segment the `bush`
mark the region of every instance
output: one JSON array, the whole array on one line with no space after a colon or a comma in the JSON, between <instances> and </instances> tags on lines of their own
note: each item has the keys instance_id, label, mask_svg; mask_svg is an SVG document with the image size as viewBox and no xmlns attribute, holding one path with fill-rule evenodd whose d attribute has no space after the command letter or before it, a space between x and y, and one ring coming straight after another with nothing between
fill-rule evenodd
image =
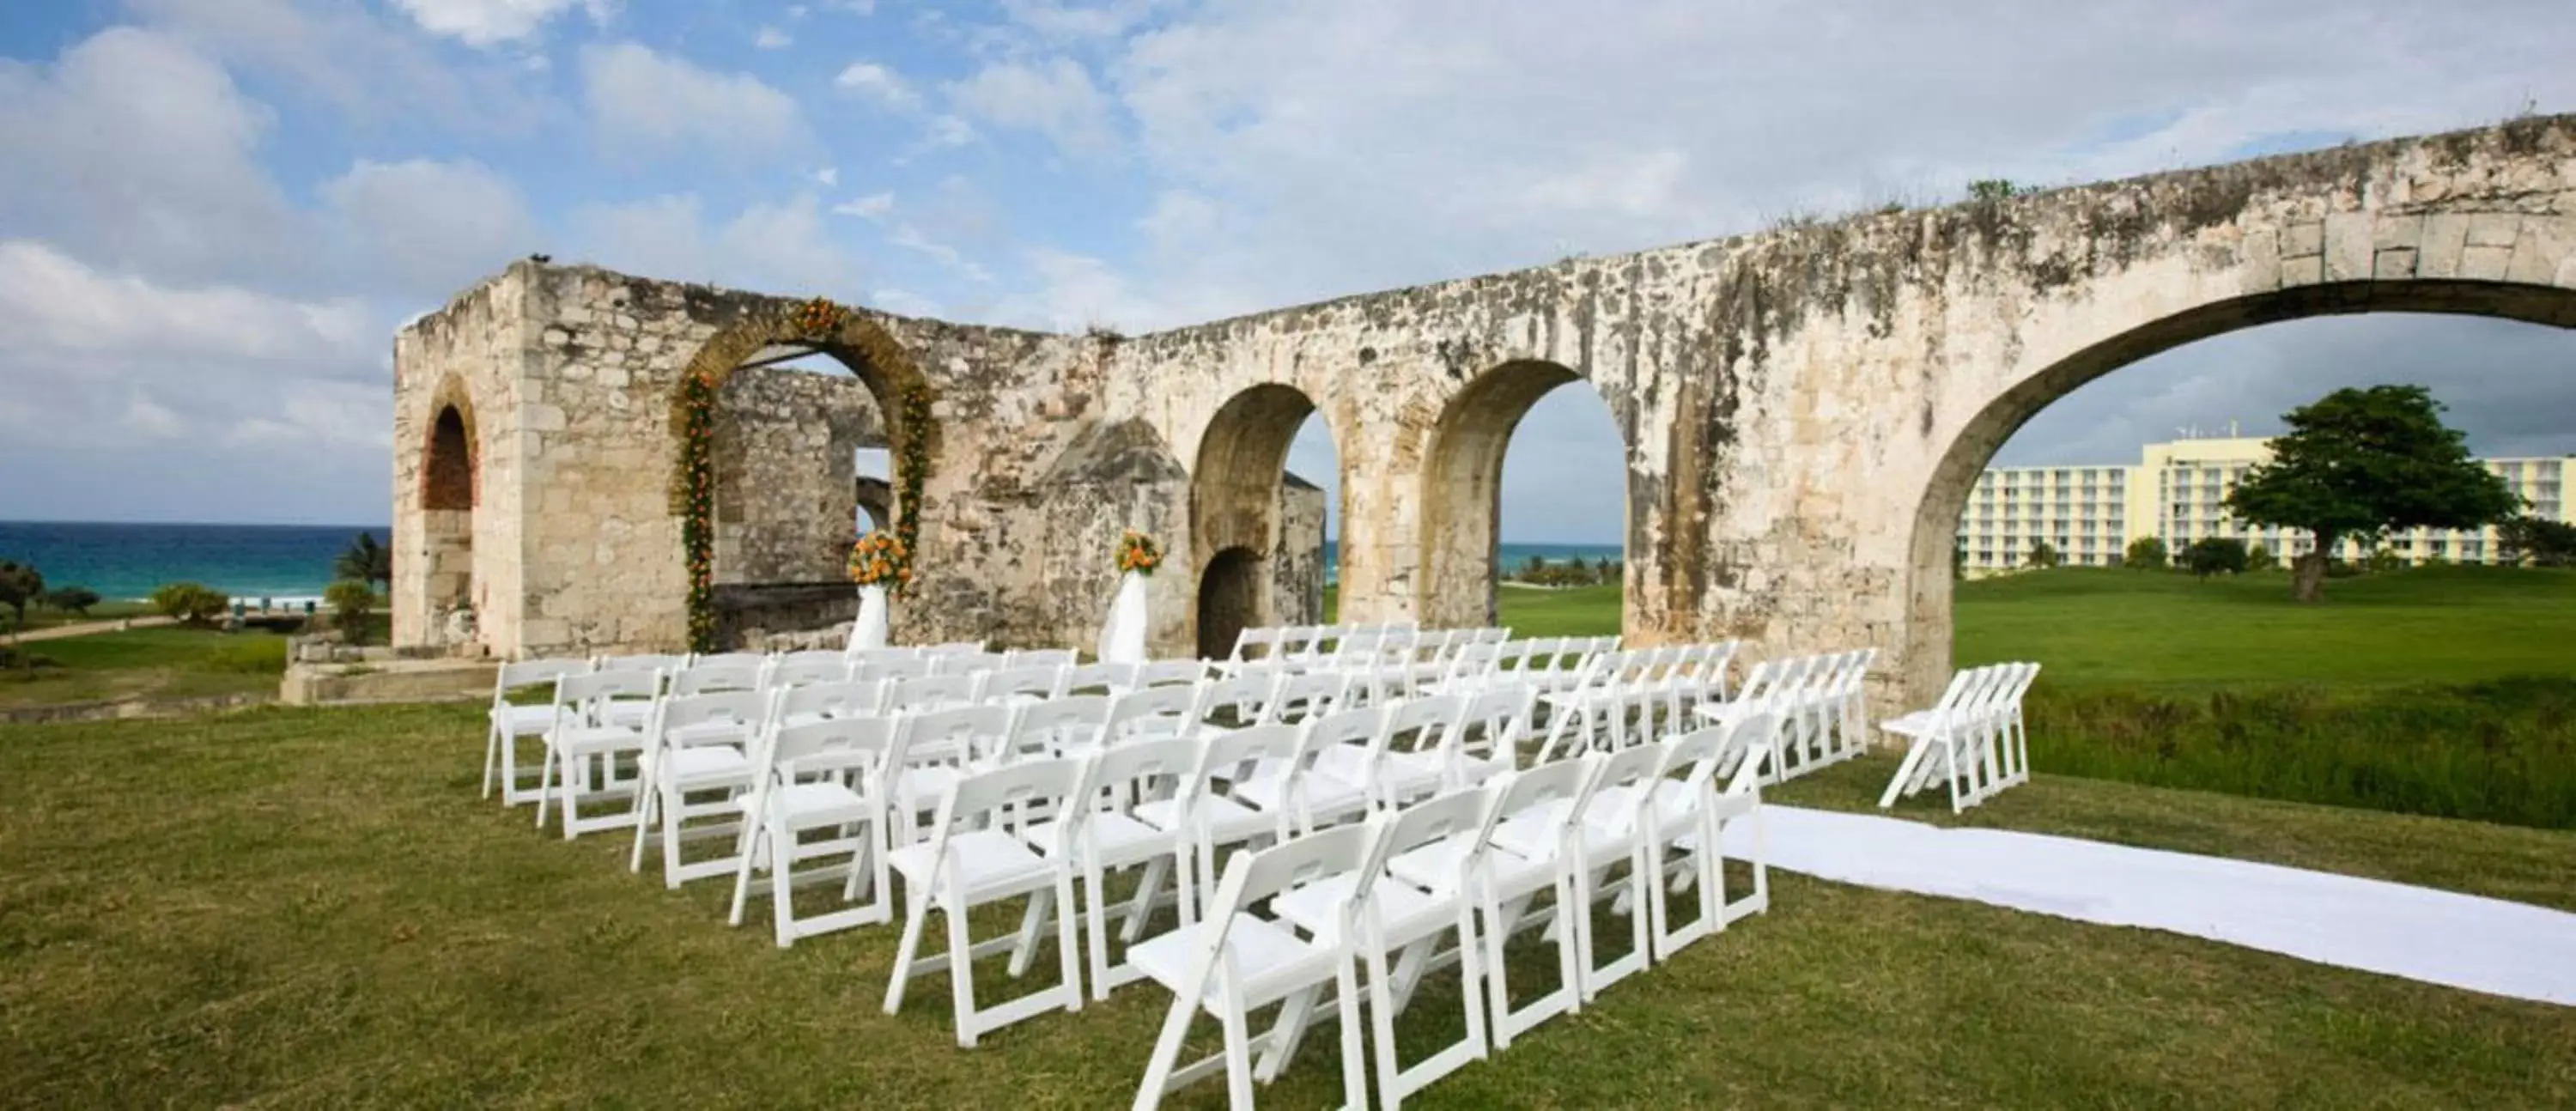
<instances>
[{"instance_id":1,"label":"bush","mask_svg":"<svg viewBox=\"0 0 2576 1111\"><path fill-rule=\"evenodd\" d=\"M231 600L227 595L198 583L183 581L163 585L152 593L150 601L157 612L192 625L207 624L222 615Z\"/></svg>"},{"instance_id":2,"label":"bush","mask_svg":"<svg viewBox=\"0 0 2576 1111\"><path fill-rule=\"evenodd\" d=\"M361 644L365 636L367 618L374 612L376 597L371 584L357 580L342 580L327 587L323 598L333 615L333 626L341 631L346 643Z\"/></svg>"},{"instance_id":3,"label":"bush","mask_svg":"<svg viewBox=\"0 0 2576 1111\"><path fill-rule=\"evenodd\" d=\"M2205 578L2212 574L2245 572L2249 565L2249 552L2245 543L2240 539L2219 537L2206 537L2192 543L2184 552L2184 566L2196 577Z\"/></svg>"},{"instance_id":4,"label":"bush","mask_svg":"<svg viewBox=\"0 0 2576 1111\"><path fill-rule=\"evenodd\" d=\"M2254 544L2247 551L2246 570L2254 572L2270 571L2278 568L2279 562L2275 555L2264 545Z\"/></svg>"},{"instance_id":5,"label":"bush","mask_svg":"<svg viewBox=\"0 0 2576 1111\"><path fill-rule=\"evenodd\" d=\"M2373 548L2364 559L2364 570L2370 574L2383 574L2403 570L2407 565L2406 560L2392 549L2382 546Z\"/></svg>"},{"instance_id":6,"label":"bush","mask_svg":"<svg viewBox=\"0 0 2576 1111\"><path fill-rule=\"evenodd\" d=\"M2149 536L2136 539L2129 544L2121 564L2124 567L2142 570L2162 570L2168 566L2168 548L2161 538Z\"/></svg>"},{"instance_id":7,"label":"bush","mask_svg":"<svg viewBox=\"0 0 2576 1111\"><path fill-rule=\"evenodd\" d=\"M48 591L42 597L42 602L48 608L64 612L86 615L87 610L101 602L101 595L87 588L79 586L68 586Z\"/></svg>"}]
</instances>

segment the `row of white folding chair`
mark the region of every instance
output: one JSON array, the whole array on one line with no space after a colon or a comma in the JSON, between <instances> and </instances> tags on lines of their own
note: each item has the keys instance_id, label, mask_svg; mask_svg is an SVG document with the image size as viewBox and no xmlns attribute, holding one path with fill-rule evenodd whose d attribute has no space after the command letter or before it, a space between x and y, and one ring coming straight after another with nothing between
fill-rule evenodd
<instances>
[{"instance_id":1,"label":"row of white folding chair","mask_svg":"<svg viewBox=\"0 0 2576 1111\"><path fill-rule=\"evenodd\" d=\"M1541 696L1547 710L1547 753L1551 756L1591 749L1617 749L1692 728L1692 713L1701 705L1724 698L1727 665L1740 648L1740 641L1710 644L1671 645L1604 653L1593 658L1582 678L1574 686Z\"/></svg>"},{"instance_id":2,"label":"row of white folding chair","mask_svg":"<svg viewBox=\"0 0 2576 1111\"><path fill-rule=\"evenodd\" d=\"M847 677L847 666L835 652L786 654L650 655L546 658L506 663L498 667L488 721L483 794L488 798L498 786L505 805L515 806L536 799L517 760L518 740L541 735L554 725L555 711L551 705L517 705L511 699L540 686L550 686L565 676L603 671L667 673L688 690L723 689L738 684L748 667L755 687ZM639 720L627 720L623 724L640 727Z\"/></svg>"},{"instance_id":3,"label":"row of white folding chair","mask_svg":"<svg viewBox=\"0 0 2576 1111\"><path fill-rule=\"evenodd\" d=\"M1134 1105L1149 1109L1172 1089L1223 1069L1233 1107L1250 1107L1254 1082L1273 1080L1293 1054L1329 985L1337 998L1346 1104L1367 1105L1357 964L1367 968L1369 1027L1380 1106L1388 1107L1556 1014L1578 1010L1609 982L1767 905L1767 877L1759 847L1758 788L1752 775L1770 719L1757 715L1655 745L1558 761L1233 858L1205 917L1135 946L1130 959L1175 995ZM1412 1066L1399 1065L1394 1024L1425 972L1452 964L1459 969L1464 1037ZM1544 926L1558 949L1560 986L1538 999L1514 1008L1506 985L1504 943L1515 931ZM1725 900L1721 840L1725 827L1745 818L1755 822L1754 892L1738 901ZM1590 910L1602 895L1626 902L1636 928L1631 954L1597 965ZM1219 1054L1183 1067L1177 1060L1191 1023L1202 1010L1220 1020L1224 1044ZM1676 926L1669 895L1693 888L1700 894L1698 915ZM1260 1039L1249 1034L1251 1012L1276 1003L1281 1011ZM1543 916L1530 913L1540 895L1552 896ZM1601 882L1623 863L1629 872L1617 883Z\"/></svg>"},{"instance_id":4,"label":"row of white folding chair","mask_svg":"<svg viewBox=\"0 0 2576 1111\"><path fill-rule=\"evenodd\" d=\"M2015 662L1958 671L1936 706L1880 723L1880 728L1908 739L1907 751L1879 802L1881 808L1892 807L1899 797L1910 796L1938 781L1947 782L1953 812L1978 804L1995 792L2027 780L2029 773L2023 700L2041 668L2037 663Z\"/></svg>"},{"instance_id":5,"label":"row of white folding chair","mask_svg":"<svg viewBox=\"0 0 2576 1111\"><path fill-rule=\"evenodd\" d=\"M1769 782L1781 782L1865 753L1873 743L1865 716L1866 672L1877 656L1875 648L1848 651L1761 661L1750 671L1737 699L1762 705L1782 718L1782 739L1765 779Z\"/></svg>"}]
</instances>

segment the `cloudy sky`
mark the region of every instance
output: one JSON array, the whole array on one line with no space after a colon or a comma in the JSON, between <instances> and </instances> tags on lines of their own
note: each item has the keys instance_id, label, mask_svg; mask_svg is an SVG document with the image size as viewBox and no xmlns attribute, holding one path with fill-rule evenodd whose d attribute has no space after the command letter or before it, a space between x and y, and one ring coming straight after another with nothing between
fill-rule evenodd
<instances>
[{"instance_id":1,"label":"cloudy sky","mask_svg":"<svg viewBox=\"0 0 2576 1111\"><path fill-rule=\"evenodd\" d=\"M1953 199L1973 177L2067 183L2576 107L2576 23L2561 0L2353 0L2325 7L2254 0L1789 4L1768 0L1110 0L932 4L919 0L51 0L0 4L0 475L0 518L377 522L387 519L390 331L525 253L984 322L1135 331L1329 296L1732 233L1785 215ZM2209 341L2130 367L2053 406L2005 449L2005 462L2118 462L2183 426L2271 431L2277 413L2336 385L2393 379L2431 383L2483 451L2576 451L2576 336L2498 322L2377 317L2277 325ZM1503 529L1513 540L1615 539L1621 460L1606 410L1578 384L1541 402L1511 449ZM1291 458L1302 474L1330 483L1330 439L1315 422Z\"/></svg>"}]
</instances>

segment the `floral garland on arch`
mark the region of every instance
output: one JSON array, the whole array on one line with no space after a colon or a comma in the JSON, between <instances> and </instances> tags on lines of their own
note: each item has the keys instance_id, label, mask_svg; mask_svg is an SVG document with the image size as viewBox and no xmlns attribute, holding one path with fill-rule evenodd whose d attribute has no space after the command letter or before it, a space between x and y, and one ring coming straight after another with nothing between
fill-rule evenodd
<instances>
[{"instance_id":1,"label":"floral garland on arch","mask_svg":"<svg viewBox=\"0 0 2576 1111\"><path fill-rule=\"evenodd\" d=\"M1122 573L1136 573L1150 576L1159 568L1164 558L1160 548L1150 535L1128 529L1124 534L1118 548L1116 560L1117 569Z\"/></svg>"},{"instance_id":2,"label":"floral garland on arch","mask_svg":"<svg viewBox=\"0 0 2576 1111\"><path fill-rule=\"evenodd\" d=\"M899 536L878 529L859 537L849 553L846 570L850 579L859 586L881 586L896 594L901 594L913 578L909 548Z\"/></svg>"},{"instance_id":3,"label":"floral garland on arch","mask_svg":"<svg viewBox=\"0 0 2576 1111\"><path fill-rule=\"evenodd\" d=\"M893 586L899 593L912 577L911 553L917 551L925 485L932 466L932 396L900 347L878 329L849 330L851 311L823 297L814 297L785 308L773 317L775 332L839 349L878 369L899 416L891 430L895 433L897 517L891 539L900 545L902 579ZM717 619L712 581L714 460L713 442L718 386L732 367L699 365L683 375L678 394L680 457L672 493L673 510L681 517L683 550L688 583L686 603L688 639L692 652L716 652Z\"/></svg>"}]
</instances>

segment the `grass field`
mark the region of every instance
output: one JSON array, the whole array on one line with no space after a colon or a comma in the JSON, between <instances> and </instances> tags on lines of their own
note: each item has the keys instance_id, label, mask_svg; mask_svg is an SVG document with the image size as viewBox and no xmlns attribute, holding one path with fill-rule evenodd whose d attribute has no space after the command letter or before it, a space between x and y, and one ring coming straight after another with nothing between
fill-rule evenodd
<instances>
[{"instance_id":1,"label":"grass field","mask_svg":"<svg viewBox=\"0 0 2576 1111\"><path fill-rule=\"evenodd\" d=\"M23 649L60 665L33 670L0 669L0 706L46 705L137 697L178 698L276 690L286 663L286 636L253 630L232 635L208 629L156 627L27 643Z\"/></svg>"},{"instance_id":2,"label":"grass field","mask_svg":"<svg viewBox=\"0 0 2576 1111\"><path fill-rule=\"evenodd\" d=\"M1128 1101L1168 998L1148 984L992 1035L973 1052L952 1045L943 978L917 979L904 1014L879 1012L895 931L887 926L774 948L764 930L723 926L723 885L703 882L676 893L624 870L627 841L600 835L570 844L477 797L481 728L473 707L251 711L166 722L26 727L0 745L0 1074L0 1106L676 1106L1101 1107ZM2167 935L1774 875L1774 910L1695 946L1417 1097L1420 1107L1768 1106L2543 1107L2576 1104L2576 1010L2507 1001ZM2576 883L2576 837L2043 776L1967 820L2061 826L2146 844L2207 847L2565 904ZM1264 1106L1318 1106L1339 1096L1328 1031L1263 1098ZM1792 787L1805 802L1849 805L1874 771L1856 764ZM1440 1037L1453 990L1435 980L1406 1021ZM1222 1089L1204 1084L1166 1106L1218 1106Z\"/></svg>"}]
</instances>

